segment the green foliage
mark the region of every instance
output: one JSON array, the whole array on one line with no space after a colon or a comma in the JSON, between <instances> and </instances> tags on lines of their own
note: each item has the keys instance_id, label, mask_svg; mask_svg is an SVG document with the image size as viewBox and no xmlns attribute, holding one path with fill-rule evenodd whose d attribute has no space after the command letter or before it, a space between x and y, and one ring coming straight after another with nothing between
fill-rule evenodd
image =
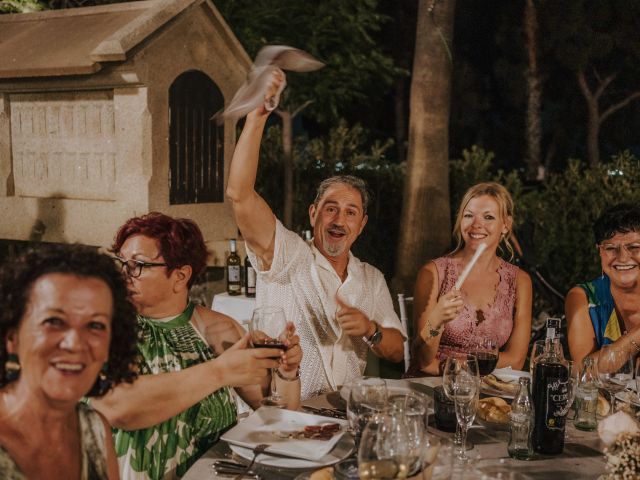
<instances>
[{"instance_id":1,"label":"green foliage","mask_svg":"<svg viewBox=\"0 0 640 480\"><path fill-rule=\"evenodd\" d=\"M362 235L354 246L354 254L363 260L373 264L389 276L393 271L402 199L404 176L404 165L390 163L385 155L393 143L389 140L368 145L366 132L360 125L348 126L343 120L325 136L312 139L297 136L294 146L295 165L294 170L294 230L301 231L309 228L308 206L313 202L317 185L324 179L336 174L349 174L358 176L367 181L372 198L369 207L369 220ZM277 216L281 218L282 208L282 165L280 161L281 149L281 129L278 124L268 128L262 144L257 189L273 209Z\"/></svg>"},{"instance_id":2,"label":"green foliage","mask_svg":"<svg viewBox=\"0 0 640 480\"><path fill-rule=\"evenodd\" d=\"M572 160L564 172L551 175L543 188L525 195L522 204L523 215L535 226L533 240L537 262L546 267L550 280L564 292L577 283L588 280L600 273L600 267L592 229L593 223L606 207L622 202L640 203L640 162L627 151L612 158L610 162L586 169L580 161Z\"/></svg>"},{"instance_id":3,"label":"green foliage","mask_svg":"<svg viewBox=\"0 0 640 480\"><path fill-rule=\"evenodd\" d=\"M388 19L376 11L377 0L327 0L320 2L307 2L296 0L265 0L258 2L250 0L217 0L216 5L251 57L263 46L269 44L284 44L303 49L326 63L325 67L318 72L299 74L291 72L287 74L288 87L283 94L283 105L292 111L309 100L314 100L313 104L304 111L304 115L324 125L334 124L348 112L357 111L358 107L387 91L393 80L401 71L395 68L392 60L373 39L372 35L380 30Z\"/></svg>"},{"instance_id":4,"label":"green foliage","mask_svg":"<svg viewBox=\"0 0 640 480\"><path fill-rule=\"evenodd\" d=\"M37 0L0 0L0 14L7 13L26 13L43 10L46 8L45 4Z\"/></svg>"}]
</instances>

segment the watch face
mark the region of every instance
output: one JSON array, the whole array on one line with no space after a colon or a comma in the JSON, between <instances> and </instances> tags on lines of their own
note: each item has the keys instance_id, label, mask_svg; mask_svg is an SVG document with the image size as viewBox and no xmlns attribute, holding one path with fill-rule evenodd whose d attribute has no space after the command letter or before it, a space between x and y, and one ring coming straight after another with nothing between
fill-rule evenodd
<instances>
[{"instance_id":1,"label":"watch face","mask_svg":"<svg viewBox=\"0 0 640 480\"><path fill-rule=\"evenodd\" d=\"M382 333L380 330L376 330L372 336L371 335L370 342L374 345L375 345L379 344L382 338Z\"/></svg>"}]
</instances>

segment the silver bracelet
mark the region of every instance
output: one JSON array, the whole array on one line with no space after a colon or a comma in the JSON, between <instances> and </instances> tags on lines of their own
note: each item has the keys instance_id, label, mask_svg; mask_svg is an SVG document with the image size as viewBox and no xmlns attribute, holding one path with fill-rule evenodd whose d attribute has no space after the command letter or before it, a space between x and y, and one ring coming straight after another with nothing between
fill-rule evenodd
<instances>
[{"instance_id":1,"label":"silver bracelet","mask_svg":"<svg viewBox=\"0 0 640 480\"><path fill-rule=\"evenodd\" d=\"M296 375L292 378L288 378L283 375L282 374L279 370L280 369L275 369L276 375L281 379L284 381L291 382L298 381L300 378L300 368L298 367L296 371Z\"/></svg>"}]
</instances>

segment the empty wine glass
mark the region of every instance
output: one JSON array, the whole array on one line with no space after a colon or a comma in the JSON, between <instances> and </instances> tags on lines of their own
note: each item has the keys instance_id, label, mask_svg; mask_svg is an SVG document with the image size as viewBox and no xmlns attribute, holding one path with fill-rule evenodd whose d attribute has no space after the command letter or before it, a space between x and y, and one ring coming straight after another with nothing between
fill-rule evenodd
<instances>
[{"instance_id":1,"label":"empty wine glass","mask_svg":"<svg viewBox=\"0 0 640 480\"><path fill-rule=\"evenodd\" d=\"M254 348L270 348L279 349L283 351L287 349L286 345L287 335L288 335L286 318L283 310L279 307L261 307L254 310L249 326L249 331L251 335L251 343ZM281 408L285 408L286 404L282 396L276 391L275 369L271 369L271 390L270 395L262 400L262 405Z\"/></svg>"},{"instance_id":2,"label":"empty wine glass","mask_svg":"<svg viewBox=\"0 0 640 480\"><path fill-rule=\"evenodd\" d=\"M617 349L610 345L604 345L598 354L596 365L596 369L600 386L608 392L610 396L611 408L610 414L615 413L616 395L627 387L628 382L633 379L633 363L632 358L627 352Z\"/></svg>"},{"instance_id":3,"label":"empty wine glass","mask_svg":"<svg viewBox=\"0 0 640 480\"><path fill-rule=\"evenodd\" d=\"M480 386L478 376L472 372L466 370L462 370L455 377L453 383L453 397L455 404L456 417L461 431L461 448L459 451L458 458L463 461L467 461L466 450L466 439L469 426L473 423L476 415L478 404Z\"/></svg>"},{"instance_id":4,"label":"empty wine glass","mask_svg":"<svg viewBox=\"0 0 640 480\"><path fill-rule=\"evenodd\" d=\"M428 424L428 397L418 392L409 392L400 394L390 395L388 400L387 411L394 415L398 416L400 422L404 423L404 427L408 436L408 440L411 451L409 455L413 462L409 464L409 476L413 476L422 470L423 466L423 454L424 448L427 444L426 431Z\"/></svg>"},{"instance_id":5,"label":"empty wine glass","mask_svg":"<svg viewBox=\"0 0 640 480\"><path fill-rule=\"evenodd\" d=\"M355 439L357 445L363 428L374 415L383 411L387 403L387 393L386 382L382 379L374 377L363 377L355 380L348 385L349 391L347 406L347 416L350 430Z\"/></svg>"},{"instance_id":6,"label":"empty wine glass","mask_svg":"<svg viewBox=\"0 0 640 480\"><path fill-rule=\"evenodd\" d=\"M451 352L446 359L443 374L443 388L446 395L455 402L454 391L455 379L464 372L469 376L473 377L478 383L477 388L479 395L479 369L477 359L473 354ZM454 443L458 450L458 457L462 459L467 458L463 451L468 447L463 441L460 421L458 420L456 427L456 432L454 438ZM473 448L473 444L468 444L469 449ZM457 414L457 406L456 408L456 416Z\"/></svg>"}]
</instances>

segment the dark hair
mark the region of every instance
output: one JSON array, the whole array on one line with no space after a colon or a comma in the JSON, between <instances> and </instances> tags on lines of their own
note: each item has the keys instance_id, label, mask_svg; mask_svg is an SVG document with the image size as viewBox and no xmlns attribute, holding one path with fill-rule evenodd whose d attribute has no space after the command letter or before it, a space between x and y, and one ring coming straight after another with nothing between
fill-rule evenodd
<instances>
[{"instance_id":1,"label":"dark hair","mask_svg":"<svg viewBox=\"0 0 640 480\"><path fill-rule=\"evenodd\" d=\"M603 241L611 238L618 233L640 232L640 209L637 205L625 203L621 203L606 209L595 222L593 226L593 230L597 245Z\"/></svg>"},{"instance_id":2,"label":"dark hair","mask_svg":"<svg viewBox=\"0 0 640 480\"><path fill-rule=\"evenodd\" d=\"M366 182L361 178L349 175L339 175L337 176L333 176L322 181L318 186L313 204L317 206L325 192L332 186L338 184L343 184L356 189L360 193L363 207L363 214L367 214L368 206L370 200L370 196Z\"/></svg>"},{"instance_id":3,"label":"dark hair","mask_svg":"<svg viewBox=\"0 0 640 480\"><path fill-rule=\"evenodd\" d=\"M209 254L204 241L201 231L194 221L183 218L174 218L158 212L152 212L142 216L130 218L117 232L111 251L117 254L126 240L133 235L144 235L157 241L159 250L167 266L167 276L176 268L188 265L192 268L192 274L188 284L189 288L194 284L198 276L205 271Z\"/></svg>"},{"instance_id":4,"label":"dark hair","mask_svg":"<svg viewBox=\"0 0 640 480\"><path fill-rule=\"evenodd\" d=\"M138 329L135 308L129 301L125 280L109 256L99 253L96 248L79 245L42 244L4 263L0 271L0 334L0 387L9 383L5 366L7 359L6 343L9 332L18 328L26 310L33 286L40 277L55 273L72 275L82 278L94 278L104 281L111 291L113 303L112 334L109 349L109 359L106 367L104 380L98 380L87 396L103 394L114 384L122 382L132 382L136 377Z\"/></svg>"}]
</instances>

